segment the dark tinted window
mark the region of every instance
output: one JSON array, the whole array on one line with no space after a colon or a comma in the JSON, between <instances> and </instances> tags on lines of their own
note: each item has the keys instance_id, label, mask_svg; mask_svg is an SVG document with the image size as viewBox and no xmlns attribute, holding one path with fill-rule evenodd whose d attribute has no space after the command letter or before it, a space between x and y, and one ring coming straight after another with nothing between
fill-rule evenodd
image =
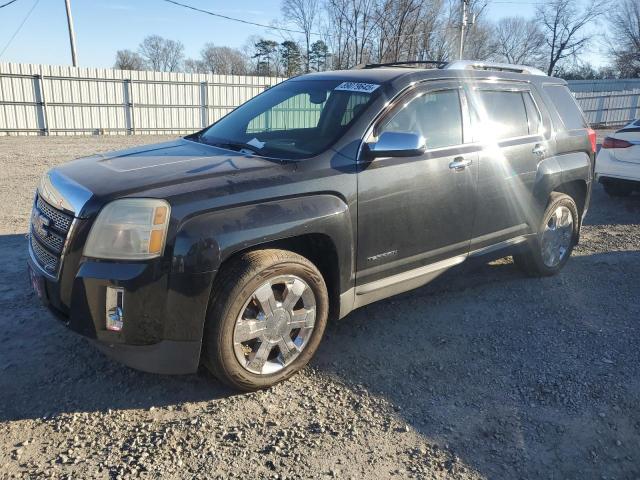
<instances>
[{"instance_id":1,"label":"dark tinted window","mask_svg":"<svg viewBox=\"0 0 640 480\"><path fill-rule=\"evenodd\" d=\"M239 150L248 149L264 156L291 159L300 159L315 155L327 149L339 139L380 93L380 84L353 82L337 80L289 80L271 88L240 106L208 128L200 135L187 138L213 145Z\"/></svg>"},{"instance_id":2,"label":"dark tinted window","mask_svg":"<svg viewBox=\"0 0 640 480\"><path fill-rule=\"evenodd\" d=\"M474 105L475 103L480 123L477 127L483 132L479 137L492 137L498 139L502 139L529 135L529 125L523 97L521 92L503 91L486 91L480 90L476 92Z\"/></svg>"},{"instance_id":3,"label":"dark tinted window","mask_svg":"<svg viewBox=\"0 0 640 480\"><path fill-rule=\"evenodd\" d=\"M386 131L419 133L426 139L427 148L431 149L462 144L463 140L462 133L462 119L459 93L454 89L423 94L413 99L399 111L380 129L379 133Z\"/></svg>"},{"instance_id":4,"label":"dark tinted window","mask_svg":"<svg viewBox=\"0 0 640 480\"><path fill-rule=\"evenodd\" d=\"M556 110L560 116L565 127L570 130L586 128L587 125L583 115L573 96L567 87L562 85L548 85L543 87L550 98Z\"/></svg>"}]
</instances>

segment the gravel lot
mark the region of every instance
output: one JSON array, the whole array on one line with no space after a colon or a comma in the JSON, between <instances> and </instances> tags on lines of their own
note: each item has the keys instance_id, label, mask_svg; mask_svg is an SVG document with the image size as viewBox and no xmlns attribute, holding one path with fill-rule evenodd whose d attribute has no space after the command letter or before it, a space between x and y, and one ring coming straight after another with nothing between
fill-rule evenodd
<instances>
[{"instance_id":1,"label":"gravel lot","mask_svg":"<svg viewBox=\"0 0 640 480\"><path fill-rule=\"evenodd\" d=\"M88 342L64 328L38 304L27 279L25 234L33 191L43 170L80 155L163 140L157 137L78 137L24 138L0 137L0 251L3 257L0 279L0 326L0 478L54 477L59 478L323 478L586 478L623 479L640 477L640 200L640 196L622 200L609 199L597 185L581 244L564 271L555 278L531 279L519 274L509 259L445 274L429 286L358 310L340 322L330 325L317 357L304 372L268 391L246 394L230 392L204 371L193 376L165 377L136 372L106 359Z\"/></svg>"}]
</instances>

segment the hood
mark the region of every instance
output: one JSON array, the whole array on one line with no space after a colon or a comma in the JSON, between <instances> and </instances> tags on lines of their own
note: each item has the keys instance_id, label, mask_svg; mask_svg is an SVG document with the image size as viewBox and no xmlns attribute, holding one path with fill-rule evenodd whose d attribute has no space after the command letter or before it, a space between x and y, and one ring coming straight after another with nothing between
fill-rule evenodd
<instances>
[{"instance_id":1,"label":"hood","mask_svg":"<svg viewBox=\"0 0 640 480\"><path fill-rule=\"evenodd\" d=\"M92 193L92 203L102 203L111 199L126 196L142 196L147 192L169 186L187 191L190 183L210 179L212 184L220 184L219 180L239 182L265 176L265 170L281 167L281 162L222 149L182 139L174 141L101 154L76 160L55 168L56 173L65 177Z\"/></svg>"}]
</instances>

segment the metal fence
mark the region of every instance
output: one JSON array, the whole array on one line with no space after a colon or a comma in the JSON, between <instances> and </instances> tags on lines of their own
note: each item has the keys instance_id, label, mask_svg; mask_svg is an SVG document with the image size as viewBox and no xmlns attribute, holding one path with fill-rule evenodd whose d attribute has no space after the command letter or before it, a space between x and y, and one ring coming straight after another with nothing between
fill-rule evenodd
<instances>
[{"instance_id":1,"label":"metal fence","mask_svg":"<svg viewBox=\"0 0 640 480\"><path fill-rule=\"evenodd\" d=\"M179 134L190 133L210 124L249 99L285 79L272 77L124 71L109 69L96 69L27 64L0 64L0 134L23 135L112 134Z\"/></svg>"},{"instance_id":2,"label":"metal fence","mask_svg":"<svg viewBox=\"0 0 640 480\"><path fill-rule=\"evenodd\" d=\"M82 68L29 64L0 63L0 135L151 134L183 134L193 132L210 124L249 99L285 79L272 77L193 74ZM625 80L570 81L569 85L593 126L611 126L620 125L640 116L640 79ZM274 113L273 118L256 120L255 128L268 121L286 123L302 114L309 116L311 122L319 113L307 105L292 105Z\"/></svg>"},{"instance_id":3,"label":"metal fence","mask_svg":"<svg viewBox=\"0 0 640 480\"><path fill-rule=\"evenodd\" d=\"M589 123L593 126L617 126L626 124L635 119L640 118L640 89L635 89L630 91L587 93L575 93L576 98L581 106L586 116Z\"/></svg>"}]
</instances>

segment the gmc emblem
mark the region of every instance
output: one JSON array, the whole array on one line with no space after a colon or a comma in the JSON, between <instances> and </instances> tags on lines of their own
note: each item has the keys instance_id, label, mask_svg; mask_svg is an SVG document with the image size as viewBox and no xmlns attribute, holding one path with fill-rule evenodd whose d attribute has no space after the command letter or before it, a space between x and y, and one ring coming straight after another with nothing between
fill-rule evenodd
<instances>
[{"instance_id":1,"label":"gmc emblem","mask_svg":"<svg viewBox=\"0 0 640 480\"><path fill-rule=\"evenodd\" d=\"M31 222L33 227L41 236L46 237L48 236L49 232L48 230L51 224L51 220L41 214L39 210L35 209L32 214Z\"/></svg>"}]
</instances>

